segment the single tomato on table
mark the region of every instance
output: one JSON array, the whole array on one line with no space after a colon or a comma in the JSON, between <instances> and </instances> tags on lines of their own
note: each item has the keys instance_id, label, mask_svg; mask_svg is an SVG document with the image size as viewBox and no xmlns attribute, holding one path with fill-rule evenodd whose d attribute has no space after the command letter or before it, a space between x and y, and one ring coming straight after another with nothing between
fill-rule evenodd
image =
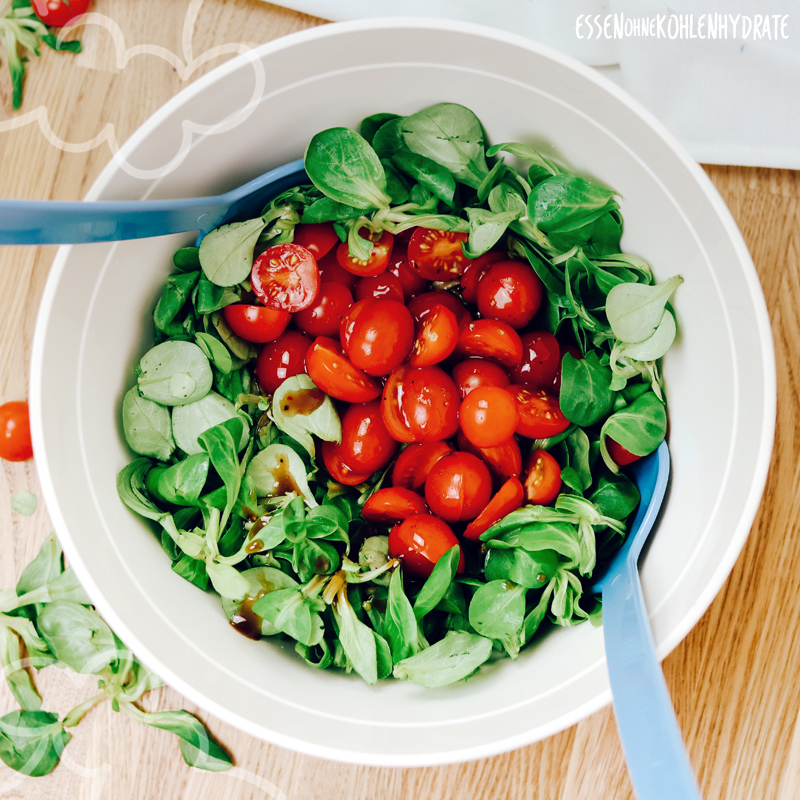
<instances>
[{"instance_id":1,"label":"single tomato on table","mask_svg":"<svg viewBox=\"0 0 800 800\"><path fill-rule=\"evenodd\" d=\"M448 522L455 522L471 520L487 505L491 497L492 481L488 468L480 459L469 453L457 452L440 459L432 468L425 483L425 499L432 512Z\"/></svg>"},{"instance_id":2,"label":"single tomato on table","mask_svg":"<svg viewBox=\"0 0 800 800\"><path fill-rule=\"evenodd\" d=\"M459 232L445 231L417 227L412 234L408 247L408 256L412 266L424 279L436 281L446 281L460 278L470 260L463 253L462 244L468 240L468 234Z\"/></svg>"},{"instance_id":3,"label":"single tomato on table","mask_svg":"<svg viewBox=\"0 0 800 800\"><path fill-rule=\"evenodd\" d=\"M21 401L12 401L0 405L0 458L7 461L18 462L28 460L33 456L30 428L29 408L27 402Z\"/></svg>"},{"instance_id":4,"label":"single tomato on table","mask_svg":"<svg viewBox=\"0 0 800 800\"><path fill-rule=\"evenodd\" d=\"M339 342L327 337L317 337L309 348L306 357L306 368L314 384L331 397L351 403L364 403L378 398L381 393L381 384L351 363L343 351Z\"/></svg>"},{"instance_id":5,"label":"single tomato on table","mask_svg":"<svg viewBox=\"0 0 800 800\"><path fill-rule=\"evenodd\" d=\"M352 363L358 368L373 376L384 376L403 363L411 350L414 339L414 325L412 316L405 305L394 300L367 298L354 304L343 318L340 331L342 345Z\"/></svg>"},{"instance_id":6,"label":"single tomato on table","mask_svg":"<svg viewBox=\"0 0 800 800\"><path fill-rule=\"evenodd\" d=\"M306 354L312 343L311 339L296 331L286 331L275 340L264 345L258 356L254 369L256 377L263 391L270 394L275 392L286 379L297 375L306 373Z\"/></svg>"},{"instance_id":7,"label":"single tomato on table","mask_svg":"<svg viewBox=\"0 0 800 800\"><path fill-rule=\"evenodd\" d=\"M291 315L287 312L268 308L260 305L238 304L231 304L223 308L223 315L228 325L235 334L241 338L252 343L267 343L275 340L285 331L291 319Z\"/></svg>"},{"instance_id":8,"label":"single tomato on table","mask_svg":"<svg viewBox=\"0 0 800 800\"><path fill-rule=\"evenodd\" d=\"M295 324L305 333L311 336L326 336L334 338L338 337L342 320L353 304L353 296L347 287L338 283L324 283L320 284L318 295L314 303L294 315Z\"/></svg>"},{"instance_id":9,"label":"single tomato on table","mask_svg":"<svg viewBox=\"0 0 800 800\"><path fill-rule=\"evenodd\" d=\"M379 238L370 235L366 228L362 228L358 235L363 239L371 241L373 245L369 258L364 260L351 256L347 242L340 243L336 252L339 263L344 269L358 276L375 276L384 272L388 266L393 246L394 236L387 231L382 231Z\"/></svg>"},{"instance_id":10,"label":"single tomato on table","mask_svg":"<svg viewBox=\"0 0 800 800\"><path fill-rule=\"evenodd\" d=\"M47 25L59 28L67 26L76 21L81 16L87 12L90 5L90 0L32 0L33 10L38 18Z\"/></svg>"},{"instance_id":11,"label":"single tomato on table","mask_svg":"<svg viewBox=\"0 0 800 800\"><path fill-rule=\"evenodd\" d=\"M309 250L297 244L281 244L267 249L256 258L251 271L251 282L254 293L263 304L269 308L294 313L312 305L318 294L320 282L319 271L315 259Z\"/></svg>"},{"instance_id":12,"label":"single tomato on table","mask_svg":"<svg viewBox=\"0 0 800 800\"><path fill-rule=\"evenodd\" d=\"M419 513L409 517L403 522L393 528L389 535L389 552L392 557L400 559L405 569L412 575L419 578L429 577L439 559L448 551L459 543L454 533L446 523L431 514ZM465 567L463 552L461 552L456 573L463 573Z\"/></svg>"}]
</instances>

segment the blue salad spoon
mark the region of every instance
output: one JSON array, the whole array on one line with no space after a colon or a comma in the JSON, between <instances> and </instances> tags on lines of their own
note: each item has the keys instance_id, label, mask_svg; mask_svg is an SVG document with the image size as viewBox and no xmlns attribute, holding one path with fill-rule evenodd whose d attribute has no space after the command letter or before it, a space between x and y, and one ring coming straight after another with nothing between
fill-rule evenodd
<instances>
[{"instance_id":1,"label":"blue salad spoon","mask_svg":"<svg viewBox=\"0 0 800 800\"><path fill-rule=\"evenodd\" d=\"M701 796L687 754L662 671L659 664L645 606L638 569L638 559L657 518L666 491L670 470L670 455L665 441L654 453L631 466L631 473L642 498L630 533L611 561L605 574L590 587L602 596L603 629L607 662L617 725L633 787L639 800L700 800Z\"/></svg>"},{"instance_id":2,"label":"blue salad spoon","mask_svg":"<svg viewBox=\"0 0 800 800\"><path fill-rule=\"evenodd\" d=\"M273 198L287 189L309 181L304 169L304 161L300 159L272 170L230 192L216 196L169 200L72 202L50 201L0 200L0 245L36 245L93 243L152 237L196 230L200 232L200 238L215 227L244 215L255 215Z\"/></svg>"}]
</instances>

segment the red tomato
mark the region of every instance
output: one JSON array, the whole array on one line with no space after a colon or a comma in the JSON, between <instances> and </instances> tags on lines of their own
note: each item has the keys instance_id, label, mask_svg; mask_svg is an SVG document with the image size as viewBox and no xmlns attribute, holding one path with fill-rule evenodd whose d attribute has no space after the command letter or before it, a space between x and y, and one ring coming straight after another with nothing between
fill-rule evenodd
<instances>
[{"instance_id":1,"label":"red tomato","mask_svg":"<svg viewBox=\"0 0 800 800\"><path fill-rule=\"evenodd\" d=\"M455 365L452 371L452 377L460 392L462 400L473 390L481 386L493 386L504 387L510 385L510 379L504 370L498 365L493 362L480 358L470 358Z\"/></svg>"},{"instance_id":2,"label":"red tomato","mask_svg":"<svg viewBox=\"0 0 800 800\"><path fill-rule=\"evenodd\" d=\"M452 437L458 429L458 410L460 403L458 391L449 376L437 367L416 367L402 366L395 370L390 376L384 387L382 402L382 415L387 428L395 439L402 442L420 442L437 441Z\"/></svg>"},{"instance_id":3,"label":"red tomato","mask_svg":"<svg viewBox=\"0 0 800 800\"><path fill-rule=\"evenodd\" d=\"M546 505L553 502L558 495L562 484L560 467L554 457L544 450L537 449L530 454L524 480L526 498L529 503L539 505Z\"/></svg>"},{"instance_id":4,"label":"red tomato","mask_svg":"<svg viewBox=\"0 0 800 800\"><path fill-rule=\"evenodd\" d=\"M478 284L483 276L492 264L502 261L507 259L507 255L501 252L495 251L489 251L470 262L465 269L461 277L461 284L462 296L465 301L473 304L477 302L477 296Z\"/></svg>"},{"instance_id":5,"label":"red tomato","mask_svg":"<svg viewBox=\"0 0 800 800\"><path fill-rule=\"evenodd\" d=\"M383 469L392 459L399 445L388 433L381 417L379 401L375 400L367 403L350 405L342 417L342 441L329 449L330 455L341 458L341 463L355 473L371 475Z\"/></svg>"},{"instance_id":6,"label":"red tomato","mask_svg":"<svg viewBox=\"0 0 800 800\"><path fill-rule=\"evenodd\" d=\"M415 513L428 513L428 508L423 498L415 492L404 488L392 487L380 489L370 496L362 508L362 516L369 521L390 525L404 520Z\"/></svg>"},{"instance_id":7,"label":"red tomato","mask_svg":"<svg viewBox=\"0 0 800 800\"><path fill-rule=\"evenodd\" d=\"M472 520L487 504L491 498L492 482L488 468L480 459L469 453L457 452L440 459L431 470L425 484L425 497L429 507L434 514L449 522Z\"/></svg>"},{"instance_id":8,"label":"red tomato","mask_svg":"<svg viewBox=\"0 0 800 800\"><path fill-rule=\"evenodd\" d=\"M405 298L410 298L427 290L430 283L409 266L407 248L400 244L396 236L395 242L387 271L397 277L402 287Z\"/></svg>"},{"instance_id":9,"label":"red tomato","mask_svg":"<svg viewBox=\"0 0 800 800\"><path fill-rule=\"evenodd\" d=\"M369 298L355 303L348 311L341 324L340 336L345 352L356 367L373 376L384 376L403 363L411 350L414 339L414 324L411 314L403 304L393 300Z\"/></svg>"},{"instance_id":10,"label":"red tomato","mask_svg":"<svg viewBox=\"0 0 800 800\"><path fill-rule=\"evenodd\" d=\"M443 305L438 305L425 318L421 323L417 324L417 334L408 361L411 366L420 367L432 366L446 359L454 350L458 340L458 325L455 315Z\"/></svg>"},{"instance_id":11,"label":"red tomato","mask_svg":"<svg viewBox=\"0 0 800 800\"><path fill-rule=\"evenodd\" d=\"M318 262L318 267L320 275L320 281L330 283L338 283L347 287L349 291L353 292L359 280L358 276L344 269L339 263L335 251L323 257Z\"/></svg>"},{"instance_id":12,"label":"red tomato","mask_svg":"<svg viewBox=\"0 0 800 800\"><path fill-rule=\"evenodd\" d=\"M294 230L293 243L304 247L309 250L317 261L331 251L340 240L331 222L323 223L307 223L296 226Z\"/></svg>"},{"instance_id":13,"label":"red tomato","mask_svg":"<svg viewBox=\"0 0 800 800\"><path fill-rule=\"evenodd\" d=\"M236 335L247 341L254 343L264 343L273 341L283 333L291 320L291 315L284 311L270 309L260 305L235 304L223 307L223 314L226 322Z\"/></svg>"},{"instance_id":14,"label":"red tomato","mask_svg":"<svg viewBox=\"0 0 800 800\"><path fill-rule=\"evenodd\" d=\"M32 0L32 5L37 17L46 24L53 27L64 27L76 21L78 17L86 13L90 4L90 0L42 0Z\"/></svg>"},{"instance_id":15,"label":"red tomato","mask_svg":"<svg viewBox=\"0 0 800 800\"><path fill-rule=\"evenodd\" d=\"M512 477L518 478L522 469L522 460L521 451L517 440L513 436L498 446L486 448L479 448L475 446L464 436L463 432L459 431L458 438L458 446L460 450L470 453L482 459L487 465L497 487Z\"/></svg>"},{"instance_id":16,"label":"red tomato","mask_svg":"<svg viewBox=\"0 0 800 800\"><path fill-rule=\"evenodd\" d=\"M376 241L371 237L362 235L367 232L364 228L359 235L366 239L373 240L373 248L368 259L364 261L350 256L348 242L342 242L338 247L336 253L339 264L346 270L358 276L373 276L378 275L385 271L388 265L393 245L393 235L387 231L382 232L380 238Z\"/></svg>"},{"instance_id":17,"label":"red tomato","mask_svg":"<svg viewBox=\"0 0 800 800\"><path fill-rule=\"evenodd\" d=\"M514 436L519 420L519 414L515 397L503 388L492 386L485 386L474 389L462 402L459 413L460 426L467 439L480 449L498 446Z\"/></svg>"},{"instance_id":18,"label":"red tomato","mask_svg":"<svg viewBox=\"0 0 800 800\"><path fill-rule=\"evenodd\" d=\"M572 356L578 360L582 359L583 355L579 349L573 345L560 343L561 356L559 362L556 374L552 386L553 392L556 396L560 395L561 380L562 376L563 360L565 353L569 352Z\"/></svg>"},{"instance_id":19,"label":"red tomato","mask_svg":"<svg viewBox=\"0 0 800 800\"><path fill-rule=\"evenodd\" d=\"M0 405L0 458L9 461L18 462L30 459L33 455L31 439L28 403L23 401L13 401Z\"/></svg>"},{"instance_id":20,"label":"red tomato","mask_svg":"<svg viewBox=\"0 0 800 800\"><path fill-rule=\"evenodd\" d=\"M620 466L625 466L639 460L642 456L635 455L626 449L610 437L606 439L606 444L609 454L614 462Z\"/></svg>"},{"instance_id":21,"label":"red tomato","mask_svg":"<svg viewBox=\"0 0 800 800\"><path fill-rule=\"evenodd\" d=\"M327 337L318 337L311 345L306 356L306 364L308 373L315 385L331 397L353 403L365 403L380 397L381 389L380 384L350 362L337 341Z\"/></svg>"},{"instance_id":22,"label":"red tomato","mask_svg":"<svg viewBox=\"0 0 800 800\"><path fill-rule=\"evenodd\" d=\"M388 270L380 275L362 278L357 282L355 293L356 300L361 300L370 298L389 299L404 303L405 299L403 289L400 280Z\"/></svg>"},{"instance_id":23,"label":"red tomato","mask_svg":"<svg viewBox=\"0 0 800 800\"><path fill-rule=\"evenodd\" d=\"M425 578L429 576L439 559L454 546L460 543L448 525L431 514L418 513L409 517L402 523L394 527L388 536L389 552L391 556L402 560L404 569L418 578ZM464 558L462 550L456 572L462 573L464 569Z\"/></svg>"},{"instance_id":24,"label":"red tomato","mask_svg":"<svg viewBox=\"0 0 800 800\"><path fill-rule=\"evenodd\" d=\"M266 249L254 262L251 273L252 288L259 300L267 307L294 313L310 306L315 300L318 293L320 283L319 272L313 255L305 248L295 244L282 244Z\"/></svg>"},{"instance_id":25,"label":"red tomato","mask_svg":"<svg viewBox=\"0 0 800 800\"><path fill-rule=\"evenodd\" d=\"M452 293L442 290L435 290L414 297L408 304L408 308L417 324L423 322L430 313L439 305L443 305L455 315L459 328L472 321L472 317L462 303Z\"/></svg>"},{"instance_id":26,"label":"red tomato","mask_svg":"<svg viewBox=\"0 0 800 800\"><path fill-rule=\"evenodd\" d=\"M370 472L359 472L354 470L343 461L341 453L336 444L324 440L321 444L322 459L326 469L334 480L344 485L355 486L365 482L373 474Z\"/></svg>"},{"instance_id":27,"label":"red tomato","mask_svg":"<svg viewBox=\"0 0 800 800\"><path fill-rule=\"evenodd\" d=\"M557 435L569 427L569 422L560 410L558 399L544 391L518 384L509 386L508 390L516 397L520 417L517 429L517 433L525 437L533 439L542 439Z\"/></svg>"},{"instance_id":28,"label":"red tomato","mask_svg":"<svg viewBox=\"0 0 800 800\"><path fill-rule=\"evenodd\" d=\"M523 486L517 478L509 478L475 519L468 524L463 534L466 539L473 541L478 541L481 534L488 530L491 526L522 506L524 495Z\"/></svg>"},{"instance_id":29,"label":"red tomato","mask_svg":"<svg viewBox=\"0 0 800 800\"><path fill-rule=\"evenodd\" d=\"M448 442L438 441L413 444L408 445L400 454L395 463L392 474L392 486L417 491L423 487L430 471L438 460L446 455L455 452Z\"/></svg>"},{"instance_id":30,"label":"red tomato","mask_svg":"<svg viewBox=\"0 0 800 800\"><path fill-rule=\"evenodd\" d=\"M274 393L284 380L295 375L306 373L306 355L312 340L295 331L287 331L274 341L265 345L258 356L255 367L255 373L262 390L269 394Z\"/></svg>"},{"instance_id":31,"label":"red tomato","mask_svg":"<svg viewBox=\"0 0 800 800\"><path fill-rule=\"evenodd\" d=\"M504 261L492 264L481 279L477 292L477 304L482 317L503 321L516 329L525 327L537 313L542 302L543 285L531 266L518 261Z\"/></svg>"},{"instance_id":32,"label":"red tomato","mask_svg":"<svg viewBox=\"0 0 800 800\"><path fill-rule=\"evenodd\" d=\"M456 352L460 353L466 356L476 356L491 359L510 369L515 368L520 362L522 358L522 342L516 331L505 322L487 319L481 319L470 323L461 328Z\"/></svg>"},{"instance_id":33,"label":"red tomato","mask_svg":"<svg viewBox=\"0 0 800 800\"><path fill-rule=\"evenodd\" d=\"M527 385L540 389L550 389L553 385L556 375L560 372L561 358L561 353L558 341L553 334L546 331L535 331L521 334L523 349L522 361L512 374L514 383Z\"/></svg>"},{"instance_id":34,"label":"red tomato","mask_svg":"<svg viewBox=\"0 0 800 800\"><path fill-rule=\"evenodd\" d=\"M467 241L468 237L466 233L443 231L417 227L412 234L408 247L408 253L411 264L423 278L436 281L453 280L461 275L469 262L463 252L462 243Z\"/></svg>"},{"instance_id":35,"label":"red tomato","mask_svg":"<svg viewBox=\"0 0 800 800\"><path fill-rule=\"evenodd\" d=\"M342 320L353 303L353 298L351 292L346 286L336 283L321 283L317 297L314 303L301 311L297 312L294 316L295 323L303 332L315 337L319 336L338 337Z\"/></svg>"}]
</instances>

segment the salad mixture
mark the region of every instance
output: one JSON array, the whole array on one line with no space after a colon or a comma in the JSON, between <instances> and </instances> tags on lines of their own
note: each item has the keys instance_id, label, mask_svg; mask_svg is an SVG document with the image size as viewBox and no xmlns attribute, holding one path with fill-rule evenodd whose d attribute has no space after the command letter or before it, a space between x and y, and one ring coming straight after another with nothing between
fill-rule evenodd
<instances>
[{"instance_id":1,"label":"salad mixture","mask_svg":"<svg viewBox=\"0 0 800 800\"><path fill-rule=\"evenodd\" d=\"M683 279L678 275L657 286L645 261L620 252L622 221L616 191L577 175L523 143L486 144L480 120L464 106L442 103L406 117L381 112L362 121L359 133L339 126L314 135L304 157L309 181L273 199L256 218L220 226L194 247L181 248L154 312L157 344L141 358L121 406L125 438L138 457L118 475L118 494L133 511L160 524L161 542L174 571L204 590L213 587L231 624L244 635L294 641L296 651L311 667L352 669L370 684L389 676L436 688L466 678L494 654L516 658L543 625L600 621L599 600L584 592L589 578L621 543L640 496L621 468L654 451L666 434L667 416L658 363L677 335L670 297Z\"/></svg>"}]
</instances>

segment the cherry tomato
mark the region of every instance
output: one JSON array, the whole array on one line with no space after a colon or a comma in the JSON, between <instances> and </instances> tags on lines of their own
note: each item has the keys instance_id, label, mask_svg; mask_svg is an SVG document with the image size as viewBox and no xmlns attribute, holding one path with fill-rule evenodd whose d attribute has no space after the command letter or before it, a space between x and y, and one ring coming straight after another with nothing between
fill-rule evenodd
<instances>
[{"instance_id":1,"label":"cherry tomato","mask_svg":"<svg viewBox=\"0 0 800 800\"><path fill-rule=\"evenodd\" d=\"M264 343L274 341L284 332L291 319L291 315L284 311L270 309L260 305L233 304L223 308L223 314L226 322L236 335L247 341L254 343Z\"/></svg>"},{"instance_id":2,"label":"cherry tomato","mask_svg":"<svg viewBox=\"0 0 800 800\"><path fill-rule=\"evenodd\" d=\"M434 514L449 522L472 520L488 503L491 497L492 483L491 476L487 467L480 459L469 453L457 452L440 459L431 470L425 483L425 497L429 507Z\"/></svg>"},{"instance_id":3,"label":"cherry tomato","mask_svg":"<svg viewBox=\"0 0 800 800\"><path fill-rule=\"evenodd\" d=\"M499 320L505 322L515 329L523 328L529 323L539 309L542 300L543 288L541 281L530 265L517 261L501 261L490 266L480 281L477 292L477 304L482 317Z\"/></svg>"},{"instance_id":4,"label":"cherry tomato","mask_svg":"<svg viewBox=\"0 0 800 800\"><path fill-rule=\"evenodd\" d=\"M47 25L58 28L64 27L76 21L78 17L86 13L90 4L90 0L45 0L32 0L33 8L38 18Z\"/></svg>"},{"instance_id":5,"label":"cherry tomato","mask_svg":"<svg viewBox=\"0 0 800 800\"><path fill-rule=\"evenodd\" d=\"M561 356L559 362L556 374L553 383L553 394L559 397L560 393L564 355L568 352L575 358L580 361L583 357L583 355L579 349L573 345L560 343Z\"/></svg>"},{"instance_id":6,"label":"cherry tomato","mask_svg":"<svg viewBox=\"0 0 800 800\"><path fill-rule=\"evenodd\" d=\"M495 447L479 448L472 444L460 430L458 436L458 446L460 450L470 453L481 459L486 463L493 478L495 486L499 486L512 477L518 478L522 469L522 457L520 448L516 438L512 437Z\"/></svg>"},{"instance_id":7,"label":"cherry tomato","mask_svg":"<svg viewBox=\"0 0 800 800\"><path fill-rule=\"evenodd\" d=\"M459 420L462 431L469 441L479 448L486 448L498 446L514 436L519 420L519 414L515 397L503 388L491 386L484 386L474 389L462 402L459 413Z\"/></svg>"},{"instance_id":8,"label":"cherry tomato","mask_svg":"<svg viewBox=\"0 0 800 800\"><path fill-rule=\"evenodd\" d=\"M458 410L460 402L458 391L449 376L437 367L416 367L402 366L395 370L390 376L384 387L381 410L386 427L395 439L402 442L420 442L437 441L452 437L458 429Z\"/></svg>"},{"instance_id":9,"label":"cherry tomato","mask_svg":"<svg viewBox=\"0 0 800 800\"><path fill-rule=\"evenodd\" d=\"M251 273L252 288L259 300L267 307L294 313L310 306L315 300L318 293L320 282L318 267L312 254L304 247L294 244L282 244L266 249L254 262Z\"/></svg>"},{"instance_id":10,"label":"cherry tomato","mask_svg":"<svg viewBox=\"0 0 800 800\"><path fill-rule=\"evenodd\" d=\"M395 463L392 474L392 486L417 491L423 487L430 471L438 460L446 455L455 452L451 445L443 441L409 444L400 454Z\"/></svg>"},{"instance_id":11,"label":"cherry tomato","mask_svg":"<svg viewBox=\"0 0 800 800\"><path fill-rule=\"evenodd\" d=\"M411 314L403 304L393 300L369 298L357 302L349 310L341 323L340 336L345 352L356 367L373 376L384 376L403 363L411 350L414 339L414 323Z\"/></svg>"},{"instance_id":12,"label":"cherry tomato","mask_svg":"<svg viewBox=\"0 0 800 800\"><path fill-rule=\"evenodd\" d=\"M295 314L294 319L296 324L303 332L315 337L319 336L338 337L342 320L353 303L353 297L350 291L346 286L336 283L321 283L317 297L313 304Z\"/></svg>"},{"instance_id":13,"label":"cherry tomato","mask_svg":"<svg viewBox=\"0 0 800 800\"><path fill-rule=\"evenodd\" d=\"M514 395L518 403L519 421L517 433L525 437L533 439L542 439L557 435L566 429L570 423L560 410L558 399L543 390L533 389L525 385L514 384L508 387L508 391Z\"/></svg>"},{"instance_id":14,"label":"cherry tomato","mask_svg":"<svg viewBox=\"0 0 800 800\"><path fill-rule=\"evenodd\" d=\"M516 331L505 322L488 319L481 319L470 323L461 328L456 352L468 356L476 356L491 359L510 369L515 368L520 362L522 358L522 342Z\"/></svg>"},{"instance_id":15,"label":"cherry tomato","mask_svg":"<svg viewBox=\"0 0 800 800\"><path fill-rule=\"evenodd\" d=\"M400 522L417 513L428 513L428 508L423 498L417 493L407 489L396 487L382 488L370 496L362 508L362 516L370 521L382 524L392 524Z\"/></svg>"},{"instance_id":16,"label":"cherry tomato","mask_svg":"<svg viewBox=\"0 0 800 800\"><path fill-rule=\"evenodd\" d=\"M340 240L331 222L323 223L307 223L296 226L294 230L293 243L304 247L309 250L317 261L331 251Z\"/></svg>"},{"instance_id":17,"label":"cherry tomato","mask_svg":"<svg viewBox=\"0 0 800 800\"><path fill-rule=\"evenodd\" d=\"M393 246L393 235L387 231L383 231L379 239L375 240L364 234L368 231L362 228L359 234L362 238L373 240L373 247L368 260L361 260L350 256L348 242L339 243L336 253L339 264L346 270L358 276L377 276L387 269Z\"/></svg>"},{"instance_id":18,"label":"cherry tomato","mask_svg":"<svg viewBox=\"0 0 800 800\"><path fill-rule=\"evenodd\" d=\"M390 436L382 420L379 401L375 400L367 403L351 405L342 416L342 438L340 443L329 449L331 454L340 458L342 463L353 472L363 474L371 474L381 471L391 460L398 447L398 443Z\"/></svg>"},{"instance_id":19,"label":"cherry tomato","mask_svg":"<svg viewBox=\"0 0 800 800\"><path fill-rule=\"evenodd\" d=\"M506 254L496 251L489 251L470 262L465 269L461 277L461 284L462 296L465 301L473 304L477 302L477 296L478 284L483 276L492 264L508 259Z\"/></svg>"},{"instance_id":20,"label":"cherry tomato","mask_svg":"<svg viewBox=\"0 0 800 800\"><path fill-rule=\"evenodd\" d=\"M455 535L447 524L431 514L418 513L409 517L399 525L395 526L390 533L388 541L390 556L401 559L405 570L415 577L424 578L429 576L437 562L446 552L459 543ZM456 573L464 572L464 558L462 550Z\"/></svg>"},{"instance_id":21,"label":"cherry tomato","mask_svg":"<svg viewBox=\"0 0 800 800\"><path fill-rule=\"evenodd\" d=\"M430 283L409 266L407 250L405 246L400 245L396 236L395 242L387 271L397 277L402 287L405 298L411 298L427 290Z\"/></svg>"},{"instance_id":22,"label":"cherry tomato","mask_svg":"<svg viewBox=\"0 0 800 800\"><path fill-rule=\"evenodd\" d=\"M610 437L606 439L606 444L609 454L614 462L620 466L625 466L639 460L642 456L635 455L626 449Z\"/></svg>"},{"instance_id":23,"label":"cherry tomato","mask_svg":"<svg viewBox=\"0 0 800 800\"><path fill-rule=\"evenodd\" d=\"M360 472L353 469L343 461L341 451L337 449L337 445L333 442L323 441L321 444L322 459L326 469L334 480L344 485L355 486L363 483L371 477L372 472Z\"/></svg>"},{"instance_id":24,"label":"cherry tomato","mask_svg":"<svg viewBox=\"0 0 800 800\"><path fill-rule=\"evenodd\" d=\"M509 478L475 519L468 524L463 534L466 539L473 541L478 541L480 536L494 524L522 506L524 495L523 486L517 478Z\"/></svg>"},{"instance_id":25,"label":"cherry tomato","mask_svg":"<svg viewBox=\"0 0 800 800\"><path fill-rule=\"evenodd\" d=\"M453 280L461 275L469 262L463 252L462 243L467 241L468 237L466 233L439 230L417 227L412 234L408 247L408 253L411 264L423 278L436 281Z\"/></svg>"},{"instance_id":26,"label":"cherry tomato","mask_svg":"<svg viewBox=\"0 0 800 800\"><path fill-rule=\"evenodd\" d=\"M275 392L284 380L295 375L306 373L306 355L311 343L311 339L295 331L286 331L274 341L266 344L261 351L255 364L255 374L263 391L270 394Z\"/></svg>"},{"instance_id":27,"label":"cherry tomato","mask_svg":"<svg viewBox=\"0 0 800 800\"><path fill-rule=\"evenodd\" d=\"M318 337L311 345L306 356L306 364L308 373L315 385L331 397L353 403L362 403L372 401L381 395L381 385L363 371L354 366L344 353L339 342L327 337Z\"/></svg>"},{"instance_id":28,"label":"cherry tomato","mask_svg":"<svg viewBox=\"0 0 800 800\"><path fill-rule=\"evenodd\" d=\"M13 401L0 405L0 459L16 462L24 461L32 458L33 454L31 439L28 403L23 401Z\"/></svg>"},{"instance_id":29,"label":"cherry tomato","mask_svg":"<svg viewBox=\"0 0 800 800\"><path fill-rule=\"evenodd\" d=\"M525 475L523 479L527 501L532 504L545 505L553 502L558 495L562 484L560 467L554 457L544 450L537 449L530 454Z\"/></svg>"},{"instance_id":30,"label":"cherry tomato","mask_svg":"<svg viewBox=\"0 0 800 800\"><path fill-rule=\"evenodd\" d=\"M339 263L335 251L323 257L318 262L318 267L320 275L320 281L330 283L338 283L346 286L351 293L355 291L355 288L359 280L358 276L344 269Z\"/></svg>"},{"instance_id":31,"label":"cherry tomato","mask_svg":"<svg viewBox=\"0 0 800 800\"><path fill-rule=\"evenodd\" d=\"M377 276L361 278L357 283L355 293L356 300L361 300L370 298L389 299L404 303L405 299L403 289L400 280L393 274L387 271Z\"/></svg>"},{"instance_id":32,"label":"cherry tomato","mask_svg":"<svg viewBox=\"0 0 800 800\"><path fill-rule=\"evenodd\" d=\"M452 293L442 290L435 290L414 297L408 304L408 308L417 324L423 322L430 313L439 305L443 305L455 315L459 328L473 320L465 306Z\"/></svg>"},{"instance_id":33,"label":"cherry tomato","mask_svg":"<svg viewBox=\"0 0 800 800\"><path fill-rule=\"evenodd\" d=\"M510 385L510 380L504 369L493 362L480 358L470 358L455 365L452 371L452 377L460 392L462 400L473 390L481 386L493 386L504 387Z\"/></svg>"},{"instance_id":34,"label":"cherry tomato","mask_svg":"<svg viewBox=\"0 0 800 800\"><path fill-rule=\"evenodd\" d=\"M408 361L411 366L420 367L432 366L446 359L454 350L458 340L458 325L455 315L443 305L438 305L416 326L417 332Z\"/></svg>"},{"instance_id":35,"label":"cherry tomato","mask_svg":"<svg viewBox=\"0 0 800 800\"><path fill-rule=\"evenodd\" d=\"M558 341L553 334L546 331L534 331L521 334L523 349L522 361L512 374L512 378L516 384L525 384L537 389L549 389L553 386L556 376L560 372L561 358L561 353Z\"/></svg>"}]
</instances>

